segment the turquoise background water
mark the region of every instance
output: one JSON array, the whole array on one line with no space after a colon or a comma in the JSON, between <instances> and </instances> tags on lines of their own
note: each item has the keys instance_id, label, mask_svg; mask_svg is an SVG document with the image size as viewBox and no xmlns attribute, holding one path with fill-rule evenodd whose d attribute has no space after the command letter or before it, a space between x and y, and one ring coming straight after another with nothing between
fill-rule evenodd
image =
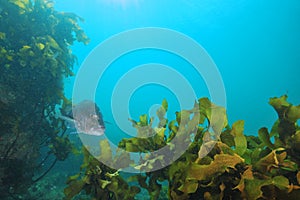
<instances>
[{"instance_id":1,"label":"turquoise background water","mask_svg":"<svg viewBox=\"0 0 300 200\"><path fill-rule=\"evenodd\" d=\"M130 29L148 27L161 27L176 30L192 38L205 48L216 64L224 81L227 97L227 111L230 124L239 119L245 119L245 134L257 134L257 130L263 126L271 127L277 116L272 107L268 105L268 98L288 94L289 101L296 104L300 103L300 8L300 1L296 0L281 1L277 0L228 0L224 1L214 0L128 0L56 0L56 8L63 11L74 12L86 20L81 25L92 41L88 46L77 44L73 47L73 52L78 56L79 64L73 69L76 73L92 49L111 36ZM208 96L207 88L201 77L193 72L192 68L182 60L165 52L152 50L146 50L142 52L135 52L117 60L107 73L107 77L103 83L107 90L111 90L121 76L133 66L154 62L166 64L179 70L191 83L196 91L198 97ZM168 89L154 85L148 85L136 91L133 95L129 106L131 117L136 119L140 114L148 113L151 105L160 103L164 96L168 100L170 107L169 117L174 118L174 113L178 108L178 102L175 97ZM97 91L96 100L100 107L106 120L114 122L111 112L109 92ZM66 79L66 94L71 97L74 78ZM108 125L108 131L117 131L122 135L117 127ZM148 94L147 99L144 94Z\"/></svg>"}]
</instances>

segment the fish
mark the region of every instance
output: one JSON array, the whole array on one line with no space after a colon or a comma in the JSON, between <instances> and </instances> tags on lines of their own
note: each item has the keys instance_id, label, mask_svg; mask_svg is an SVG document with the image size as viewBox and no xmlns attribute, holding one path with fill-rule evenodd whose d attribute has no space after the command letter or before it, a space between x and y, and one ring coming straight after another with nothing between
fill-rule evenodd
<instances>
[{"instance_id":1,"label":"fish","mask_svg":"<svg viewBox=\"0 0 300 200\"><path fill-rule=\"evenodd\" d=\"M93 101L89 100L84 100L79 103L71 107L65 108L66 109L61 109L61 114L59 118L65 121L67 125L67 128L71 128L71 129L75 128L77 133L80 133L88 135L99 136L103 135L105 132L105 126L102 113L101 113L99 108Z\"/></svg>"}]
</instances>

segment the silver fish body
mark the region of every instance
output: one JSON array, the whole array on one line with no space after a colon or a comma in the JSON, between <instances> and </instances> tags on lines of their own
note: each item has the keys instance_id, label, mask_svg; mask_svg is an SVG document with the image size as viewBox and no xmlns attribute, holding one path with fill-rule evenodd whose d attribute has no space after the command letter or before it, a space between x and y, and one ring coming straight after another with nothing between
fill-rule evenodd
<instances>
[{"instance_id":1,"label":"silver fish body","mask_svg":"<svg viewBox=\"0 0 300 200\"><path fill-rule=\"evenodd\" d=\"M103 117L98 106L92 101L88 100L85 100L73 106L72 105L72 109L67 109L66 111L62 112L62 116L60 116L60 118L66 121L70 126L71 127L75 127L77 132L89 135L100 136L104 134L105 132L105 125L103 119Z\"/></svg>"}]
</instances>

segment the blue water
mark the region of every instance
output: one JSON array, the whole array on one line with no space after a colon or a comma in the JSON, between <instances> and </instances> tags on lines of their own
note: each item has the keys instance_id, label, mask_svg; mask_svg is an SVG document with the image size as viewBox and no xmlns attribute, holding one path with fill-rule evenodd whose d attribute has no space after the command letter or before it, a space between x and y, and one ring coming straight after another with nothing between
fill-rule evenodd
<instances>
[{"instance_id":1,"label":"blue water","mask_svg":"<svg viewBox=\"0 0 300 200\"><path fill-rule=\"evenodd\" d=\"M277 117L275 111L268 104L268 98L288 94L289 101L296 104L300 104L300 58L300 1L296 0L283 1L277 0L255 0L251 1L241 0L229 0L225 1L213 0L165 0L161 1L147 0L56 0L56 8L63 11L74 12L86 20L81 25L91 40L89 45L76 44L73 48L73 52L77 55L79 63L74 70L76 74L85 59L96 46L110 37L121 32L136 28L151 27L161 27L178 31L190 37L202 45L214 61L222 77L226 89L227 111L230 124L239 119L245 120L245 133L256 135L259 128L265 126L270 128ZM107 71L99 85L96 96L96 100L102 111L106 121L114 121L110 105L113 87L124 74L135 66L154 62L164 64L178 70L191 84L195 90L198 97L209 96L208 90L201 76L195 74L192 67L182 59L163 51L149 50L132 52L116 60ZM166 87L152 84L138 88L132 95L129 103L130 117L136 119L141 114L147 113L154 114L155 104L159 104L163 98L167 99L170 107L169 118L175 118L174 112L179 108L178 101ZM66 95L71 97L74 78L66 79ZM117 132L122 136L121 131L115 126L109 126L107 130Z\"/></svg>"}]
</instances>

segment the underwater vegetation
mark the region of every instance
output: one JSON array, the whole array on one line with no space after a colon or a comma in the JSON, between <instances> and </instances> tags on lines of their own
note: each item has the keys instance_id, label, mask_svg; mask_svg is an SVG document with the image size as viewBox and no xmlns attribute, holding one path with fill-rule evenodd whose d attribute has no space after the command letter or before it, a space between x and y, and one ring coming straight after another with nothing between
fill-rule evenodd
<instances>
[{"instance_id":1,"label":"underwater vegetation","mask_svg":"<svg viewBox=\"0 0 300 200\"><path fill-rule=\"evenodd\" d=\"M123 177L118 170L111 169L101 163L84 148L84 159L79 172L67 180L68 185L64 191L67 200L75 197L79 199L141 199L140 193L144 190L142 199L172 199L176 200L195 199L217 200L222 199L299 199L300 193L300 129L296 121L300 119L300 105L295 106L287 101L287 95L270 99L269 104L275 109L278 115L278 119L270 130L264 127L258 130L258 136L248 136L244 134L244 120L239 120L230 126L227 121L225 109L212 103L206 98L199 99L192 110L184 110L176 113L176 120L170 121L164 117L169 104L164 100L161 107L157 112L159 123L157 128L151 128L152 119L148 119L147 115L141 115L139 121L130 120L140 135L143 130L157 133L149 138L135 138L123 139L119 144L119 148L132 152L150 152L168 144L174 137L182 131L186 134L194 133L192 142L184 154L169 166L152 172L150 170L160 165L166 157L147 157L141 165L135 167L140 170L141 174L131 174ZM210 130L205 122L211 125L212 110L217 110L217 118L222 119L222 134L214 140L207 140L208 136L213 136L213 130ZM101 140L99 149L105 149L105 155L109 156L109 144ZM201 156L209 142L213 142L211 151L205 156ZM195 119L195 109L199 109L200 117ZM180 130L180 123L184 123L184 130ZM130 161L124 167L130 166ZM178 143L173 148L182 144Z\"/></svg>"},{"instance_id":2,"label":"underwater vegetation","mask_svg":"<svg viewBox=\"0 0 300 200\"><path fill-rule=\"evenodd\" d=\"M75 41L87 44L89 40L77 23L82 19L75 15L70 13L59 12L54 9L52 1L40 0L0 0L0 199L15 199L17 195L25 193L29 187L47 174L57 161L63 161L73 149L69 139L62 136L66 128L60 119L55 118L56 106L70 103L63 94L63 78L73 75L72 68L77 61L70 48ZM43 172L41 169L45 162L52 162L49 168ZM41 174L34 174L39 170Z\"/></svg>"},{"instance_id":3,"label":"underwater vegetation","mask_svg":"<svg viewBox=\"0 0 300 200\"><path fill-rule=\"evenodd\" d=\"M65 199L154 199L205 199L209 200L222 199L300 199L300 129L297 123L300 117L300 105L296 106L289 103L286 95L269 99L269 103L279 115L270 131L264 127L259 130L257 136L244 135L244 121L240 120L230 125L227 119L225 109L212 103L206 98L199 99L191 110L184 110L177 112L175 121L165 118L169 103L165 99L157 113L159 123L157 127L152 127L153 119L141 114L139 121L130 120L140 136L152 136L147 138L141 137L123 139L118 145L120 149L130 152L149 153L166 146L175 149L183 144L190 144L185 152L169 166L154 171L150 169L159 168L167 158L153 154L141 158L141 164L135 167L141 174L124 174L118 169L113 169L105 165L83 148L84 159L78 173L68 178L64 189ZM71 103L63 94L63 78L73 75L72 68L77 61L70 48L76 41L86 44L90 41L78 24L82 19L72 13L59 12L54 9L52 1L42 0L0 0L0 199L25 199L28 188L45 177L57 161L64 161L72 153L76 153L68 137L64 136L66 128L61 119L55 117L58 105L67 106ZM108 142L104 140L99 145L102 160L113 156ZM114 160L125 168L132 165L128 153L119 154ZM212 118L212 112L217 113L217 125ZM169 145L176 136L181 142ZM32 188L38 195L47 191ZM51 163L46 170L42 167L47 162ZM221 132L220 136L213 135L217 131ZM40 198L36 196L27 199Z\"/></svg>"}]
</instances>

